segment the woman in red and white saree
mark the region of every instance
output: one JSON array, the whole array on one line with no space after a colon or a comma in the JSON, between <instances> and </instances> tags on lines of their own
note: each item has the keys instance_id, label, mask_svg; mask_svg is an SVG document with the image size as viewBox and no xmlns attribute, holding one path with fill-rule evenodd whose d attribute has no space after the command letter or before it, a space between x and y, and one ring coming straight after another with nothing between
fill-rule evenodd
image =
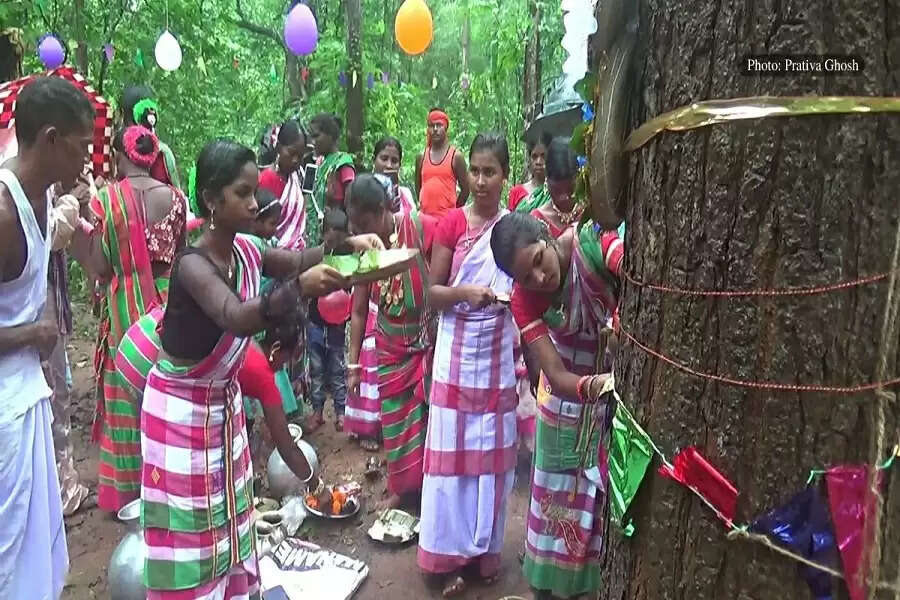
<instances>
[{"instance_id":1,"label":"woman in red and white saree","mask_svg":"<svg viewBox=\"0 0 900 600\"><path fill-rule=\"evenodd\" d=\"M427 573L445 577L444 596L460 595L467 586L460 573L464 567L473 566L486 581L495 579L499 570L508 498L513 485L516 454L516 411L517 398L514 345L518 333L507 305L496 302L511 293L512 279L497 268L490 247L491 229L507 211L500 208L501 189L508 172L508 150L504 137L480 134L473 143L469 159L469 179L474 201L468 208L451 210L438 225L432 256L429 297L431 308L439 312L438 338L435 348L428 428L426 439L418 565Z\"/></svg>"},{"instance_id":2,"label":"woman in red and white saree","mask_svg":"<svg viewBox=\"0 0 900 600\"><path fill-rule=\"evenodd\" d=\"M307 138L297 122L290 119L273 131L276 159L273 165L262 170L259 176L259 186L270 191L281 201L282 217L276 232L277 247L292 250L302 250L308 246L306 239L307 225L307 199L302 190L304 174L303 160L308 155ZM318 214L313 217L321 220L322 215Z\"/></svg>"}]
</instances>

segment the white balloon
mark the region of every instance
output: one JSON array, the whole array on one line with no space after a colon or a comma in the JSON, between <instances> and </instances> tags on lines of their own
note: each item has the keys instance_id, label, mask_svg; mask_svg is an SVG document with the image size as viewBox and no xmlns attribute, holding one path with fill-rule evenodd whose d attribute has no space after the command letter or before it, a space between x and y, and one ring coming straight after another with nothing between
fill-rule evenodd
<instances>
[{"instance_id":1,"label":"white balloon","mask_svg":"<svg viewBox=\"0 0 900 600\"><path fill-rule=\"evenodd\" d=\"M175 36L166 29L159 38L155 47L155 56L157 63L163 70L170 71L176 70L180 67L182 60L182 50Z\"/></svg>"},{"instance_id":2,"label":"white balloon","mask_svg":"<svg viewBox=\"0 0 900 600\"><path fill-rule=\"evenodd\" d=\"M561 46L570 55L576 52L582 45L586 44L587 40L586 36L575 35L570 33L565 33L561 41Z\"/></svg>"},{"instance_id":3,"label":"white balloon","mask_svg":"<svg viewBox=\"0 0 900 600\"><path fill-rule=\"evenodd\" d=\"M592 14L582 15L570 12L563 17L564 29L567 34L586 37L596 32L597 26L596 20Z\"/></svg>"}]
</instances>

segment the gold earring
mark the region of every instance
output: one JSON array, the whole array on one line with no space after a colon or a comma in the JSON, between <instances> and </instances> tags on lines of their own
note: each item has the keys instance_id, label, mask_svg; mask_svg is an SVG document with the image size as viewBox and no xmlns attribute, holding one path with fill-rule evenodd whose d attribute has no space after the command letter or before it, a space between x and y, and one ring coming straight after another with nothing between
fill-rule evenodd
<instances>
[{"instance_id":1,"label":"gold earring","mask_svg":"<svg viewBox=\"0 0 900 600\"><path fill-rule=\"evenodd\" d=\"M210 230L215 230L214 215L214 211L210 211Z\"/></svg>"}]
</instances>

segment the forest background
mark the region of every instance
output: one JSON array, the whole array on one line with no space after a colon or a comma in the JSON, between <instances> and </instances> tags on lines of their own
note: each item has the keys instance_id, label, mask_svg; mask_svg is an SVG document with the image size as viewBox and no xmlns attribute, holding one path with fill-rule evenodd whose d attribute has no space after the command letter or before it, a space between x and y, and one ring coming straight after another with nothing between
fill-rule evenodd
<instances>
[{"instance_id":1,"label":"forest background","mask_svg":"<svg viewBox=\"0 0 900 600\"><path fill-rule=\"evenodd\" d=\"M370 166L372 147L381 136L390 134L401 140L405 152L401 177L408 183L412 179L415 157L425 143L425 118L430 107L441 106L451 116L450 141L465 150L479 130L500 130L510 138L513 180L524 175L524 145L520 143L526 123L540 108L540 98L559 73L565 53L559 44L563 31L559 0L450 0L430 3L434 24L434 40L424 55L409 57L395 44L394 17L403 0L308 0L319 24L318 49L309 57L295 57L286 51L281 39L285 14L296 1L279 0L0 0L0 27L13 26L22 29L26 44L25 74L42 70L35 49L41 34L55 32L69 48L68 63L77 67L104 97L117 107L123 88L136 84L151 85L161 105L159 136L173 148L183 175L205 142L219 136L232 137L256 149L263 127L297 115L302 121L323 110L340 115L345 125L343 146L356 155L358 164ZM181 67L172 73L161 70L153 59L156 40L167 27L177 38L185 55ZM115 54L109 62L103 48L111 43Z\"/></svg>"}]
</instances>

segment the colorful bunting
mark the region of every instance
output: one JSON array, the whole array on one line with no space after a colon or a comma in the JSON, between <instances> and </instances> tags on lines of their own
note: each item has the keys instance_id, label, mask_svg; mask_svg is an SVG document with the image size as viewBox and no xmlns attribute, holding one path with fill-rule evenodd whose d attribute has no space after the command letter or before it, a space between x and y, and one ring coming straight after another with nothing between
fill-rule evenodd
<instances>
[{"instance_id":1,"label":"colorful bunting","mask_svg":"<svg viewBox=\"0 0 900 600\"><path fill-rule=\"evenodd\" d=\"M594 120L595 115L592 107L590 103L584 102L582 106L582 118L583 122L590 122Z\"/></svg>"},{"instance_id":2,"label":"colorful bunting","mask_svg":"<svg viewBox=\"0 0 900 600\"><path fill-rule=\"evenodd\" d=\"M436 89L438 84L438 82L436 76L433 76L432 87L434 89Z\"/></svg>"},{"instance_id":3,"label":"colorful bunting","mask_svg":"<svg viewBox=\"0 0 900 600\"><path fill-rule=\"evenodd\" d=\"M202 55L201 54L198 58L197 63L198 68L200 71L204 76L208 75L207 68L205 64L205 60L204 60Z\"/></svg>"},{"instance_id":4,"label":"colorful bunting","mask_svg":"<svg viewBox=\"0 0 900 600\"><path fill-rule=\"evenodd\" d=\"M338 75L338 80L341 87L346 87L347 83L347 76L345 72L341 71Z\"/></svg>"},{"instance_id":5,"label":"colorful bunting","mask_svg":"<svg viewBox=\"0 0 900 600\"><path fill-rule=\"evenodd\" d=\"M355 69L352 73L352 81L351 88L356 88L357 84L358 77L358 73Z\"/></svg>"},{"instance_id":6,"label":"colorful bunting","mask_svg":"<svg viewBox=\"0 0 900 600\"><path fill-rule=\"evenodd\" d=\"M303 82L306 82L309 78L310 71L307 67L303 67L301 70L301 78Z\"/></svg>"},{"instance_id":7,"label":"colorful bunting","mask_svg":"<svg viewBox=\"0 0 900 600\"><path fill-rule=\"evenodd\" d=\"M381 75L381 79L383 84L387 85L388 84L390 80L388 71L383 71Z\"/></svg>"},{"instance_id":8,"label":"colorful bunting","mask_svg":"<svg viewBox=\"0 0 900 600\"><path fill-rule=\"evenodd\" d=\"M696 447L692 446L684 449L675 456L674 464L667 464L660 467L659 473L697 491L730 527L733 523L735 513L738 492L731 482L702 456Z\"/></svg>"},{"instance_id":9,"label":"colorful bunting","mask_svg":"<svg viewBox=\"0 0 900 600\"><path fill-rule=\"evenodd\" d=\"M270 65L269 74L269 78L271 83L277 83L278 79L278 74L276 68L273 63L273 65Z\"/></svg>"},{"instance_id":10,"label":"colorful bunting","mask_svg":"<svg viewBox=\"0 0 900 600\"><path fill-rule=\"evenodd\" d=\"M863 571L864 551L868 545L865 522L874 509L875 500L868 486L868 467L864 465L847 465L831 468L825 472L825 476L832 519L834 523L838 546L844 567L844 574L849 594L852 600L863 600L867 597ZM882 478L880 471L877 479L880 486Z\"/></svg>"},{"instance_id":11,"label":"colorful bunting","mask_svg":"<svg viewBox=\"0 0 900 600\"><path fill-rule=\"evenodd\" d=\"M635 530L632 522L625 523L625 514L637 491L652 459L653 450L651 441L648 435L636 422L622 403L618 401L613 421L608 459L610 510L613 519L624 531L626 536L631 536Z\"/></svg>"},{"instance_id":12,"label":"colorful bunting","mask_svg":"<svg viewBox=\"0 0 900 600\"><path fill-rule=\"evenodd\" d=\"M142 51L139 47L136 51L134 59L135 64L139 67L143 69L145 65Z\"/></svg>"},{"instance_id":13,"label":"colorful bunting","mask_svg":"<svg viewBox=\"0 0 900 600\"><path fill-rule=\"evenodd\" d=\"M111 43L106 43L103 48L103 52L105 59L107 63L111 63L114 59L115 55L115 46Z\"/></svg>"},{"instance_id":14,"label":"colorful bunting","mask_svg":"<svg viewBox=\"0 0 900 600\"><path fill-rule=\"evenodd\" d=\"M890 456L882 463L875 465L848 465L811 471L806 488L787 503L759 517L750 526L734 524L738 492L734 485L693 446L685 448L671 462L644 430L636 422L616 394L617 406L612 425L608 453L601 453L606 460L609 482L610 515L628 537L634 534L632 522L625 523L625 517L654 453L661 460L660 475L678 481L701 499L730 528L729 539L747 539L764 543L775 551L797 562L799 574L808 584L816 600L833 600L831 577L839 576L837 555L840 551L843 573L851 600L866 600L867 585L864 579L869 545L874 537L869 520L875 509L875 497L869 488L869 469L878 469L878 486L883 484L883 474L900 455L900 444L894 447ZM829 506L812 482L823 474L826 480Z\"/></svg>"},{"instance_id":15,"label":"colorful bunting","mask_svg":"<svg viewBox=\"0 0 900 600\"><path fill-rule=\"evenodd\" d=\"M369 73L367 76L367 88L370 90L374 88L375 82L375 78L373 73Z\"/></svg>"},{"instance_id":16,"label":"colorful bunting","mask_svg":"<svg viewBox=\"0 0 900 600\"><path fill-rule=\"evenodd\" d=\"M772 538L785 548L796 554L820 564L833 568L838 566L837 548L834 533L827 506L816 486L808 486L784 505L777 508L756 519L750 527L750 531L766 535ZM815 600L832 600L832 581L830 575L820 570L798 562L798 573L808 584Z\"/></svg>"}]
</instances>

